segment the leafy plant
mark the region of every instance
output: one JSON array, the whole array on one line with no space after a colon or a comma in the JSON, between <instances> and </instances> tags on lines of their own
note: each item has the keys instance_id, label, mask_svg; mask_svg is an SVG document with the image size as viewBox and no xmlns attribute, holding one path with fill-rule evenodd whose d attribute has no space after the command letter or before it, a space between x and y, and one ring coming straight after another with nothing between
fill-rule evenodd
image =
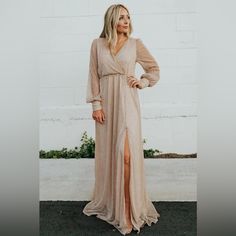
<instances>
[{"instance_id":1,"label":"leafy plant","mask_svg":"<svg viewBox=\"0 0 236 236\"><path fill-rule=\"evenodd\" d=\"M62 150L52 150L47 152L42 150L40 150L40 158L45 159L57 159L62 158L66 159L73 158L79 158L79 154L78 149L79 148L75 147L75 150L69 150L66 148L62 148Z\"/></svg>"},{"instance_id":2,"label":"leafy plant","mask_svg":"<svg viewBox=\"0 0 236 236\"><path fill-rule=\"evenodd\" d=\"M144 158L154 158L156 154L160 153L161 152L157 149L144 149ZM143 140L144 145L145 143L146 145L146 141L147 142L145 138Z\"/></svg>"},{"instance_id":3,"label":"leafy plant","mask_svg":"<svg viewBox=\"0 0 236 236\"><path fill-rule=\"evenodd\" d=\"M57 159L62 158L67 159L74 158L78 159L79 158L94 158L95 156L95 140L91 137L89 138L86 131L85 131L82 136L81 140L80 140L82 143L79 149L78 149L77 145L74 150L69 150L66 148L62 148L62 150L52 150L47 152L42 150L40 150L40 158L43 159ZM153 158L155 154L159 153L160 151L156 149L146 149L148 150L144 150L144 158ZM147 139L143 139L143 143L145 144Z\"/></svg>"},{"instance_id":4,"label":"leafy plant","mask_svg":"<svg viewBox=\"0 0 236 236\"><path fill-rule=\"evenodd\" d=\"M82 146L81 144L79 152L80 158L94 158L95 152L95 141L92 137L88 138L87 132L85 131L80 141L82 142Z\"/></svg>"}]
</instances>

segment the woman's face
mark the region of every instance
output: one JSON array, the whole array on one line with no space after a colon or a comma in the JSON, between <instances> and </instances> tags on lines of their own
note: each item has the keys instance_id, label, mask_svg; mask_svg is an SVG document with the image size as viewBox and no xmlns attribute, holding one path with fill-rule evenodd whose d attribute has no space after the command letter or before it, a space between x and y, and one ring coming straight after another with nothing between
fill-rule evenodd
<instances>
[{"instance_id":1,"label":"woman's face","mask_svg":"<svg viewBox=\"0 0 236 236\"><path fill-rule=\"evenodd\" d=\"M129 32L130 17L127 11L125 10L127 9L122 8L120 13L119 20L117 27L117 32L120 33L124 33Z\"/></svg>"}]
</instances>

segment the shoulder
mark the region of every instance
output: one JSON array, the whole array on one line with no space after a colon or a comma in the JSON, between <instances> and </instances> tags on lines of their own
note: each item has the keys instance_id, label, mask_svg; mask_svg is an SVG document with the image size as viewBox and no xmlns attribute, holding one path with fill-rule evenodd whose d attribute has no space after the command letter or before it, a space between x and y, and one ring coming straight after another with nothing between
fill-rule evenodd
<instances>
[{"instance_id":1,"label":"shoulder","mask_svg":"<svg viewBox=\"0 0 236 236\"><path fill-rule=\"evenodd\" d=\"M143 49L144 47L145 49L145 45L142 39L140 38L135 38L136 50L139 51Z\"/></svg>"},{"instance_id":2,"label":"shoulder","mask_svg":"<svg viewBox=\"0 0 236 236\"><path fill-rule=\"evenodd\" d=\"M99 38L95 38L93 41L98 43L105 42L106 42L106 39L102 37L97 37Z\"/></svg>"},{"instance_id":3,"label":"shoulder","mask_svg":"<svg viewBox=\"0 0 236 236\"><path fill-rule=\"evenodd\" d=\"M143 40L142 39L137 37L131 37L131 40L132 38L135 42L139 42Z\"/></svg>"},{"instance_id":4,"label":"shoulder","mask_svg":"<svg viewBox=\"0 0 236 236\"><path fill-rule=\"evenodd\" d=\"M91 48L96 47L97 42L96 38L94 39L92 39L91 44L90 42Z\"/></svg>"},{"instance_id":5,"label":"shoulder","mask_svg":"<svg viewBox=\"0 0 236 236\"><path fill-rule=\"evenodd\" d=\"M136 43L140 41L140 38L132 37L130 35L129 39L131 42Z\"/></svg>"},{"instance_id":6,"label":"shoulder","mask_svg":"<svg viewBox=\"0 0 236 236\"><path fill-rule=\"evenodd\" d=\"M99 38L95 38L92 40L92 44L96 44L96 45L100 43L105 41L105 38L97 37Z\"/></svg>"},{"instance_id":7,"label":"shoulder","mask_svg":"<svg viewBox=\"0 0 236 236\"><path fill-rule=\"evenodd\" d=\"M135 38L136 45L137 44L143 44L143 40L140 38Z\"/></svg>"},{"instance_id":8,"label":"shoulder","mask_svg":"<svg viewBox=\"0 0 236 236\"><path fill-rule=\"evenodd\" d=\"M99 37L98 38L94 38L92 42L92 44L97 45L95 46L101 47L102 45L106 45L106 43L107 43L105 38Z\"/></svg>"},{"instance_id":9,"label":"shoulder","mask_svg":"<svg viewBox=\"0 0 236 236\"><path fill-rule=\"evenodd\" d=\"M96 38L92 39L90 46L91 45L90 47L93 49L96 49L99 41L99 38Z\"/></svg>"},{"instance_id":10,"label":"shoulder","mask_svg":"<svg viewBox=\"0 0 236 236\"><path fill-rule=\"evenodd\" d=\"M92 41L92 44L97 44L98 38L94 38Z\"/></svg>"},{"instance_id":11,"label":"shoulder","mask_svg":"<svg viewBox=\"0 0 236 236\"><path fill-rule=\"evenodd\" d=\"M144 44L142 39L140 38L133 38L135 42L136 48L137 49L144 47Z\"/></svg>"},{"instance_id":12,"label":"shoulder","mask_svg":"<svg viewBox=\"0 0 236 236\"><path fill-rule=\"evenodd\" d=\"M94 38L92 42L97 42L103 38Z\"/></svg>"}]
</instances>

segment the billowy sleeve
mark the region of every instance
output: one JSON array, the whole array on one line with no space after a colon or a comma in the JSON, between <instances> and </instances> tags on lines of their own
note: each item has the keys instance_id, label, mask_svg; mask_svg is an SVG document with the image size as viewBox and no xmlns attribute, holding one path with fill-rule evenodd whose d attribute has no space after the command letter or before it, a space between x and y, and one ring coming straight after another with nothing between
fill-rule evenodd
<instances>
[{"instance_id":1,"label":"billowy sleeve","mask_svg":"<svg viewBox=\"0 0 236 236\"><path fill-rule=\"evenodd\" d=\"M86 103L92 103L92 107L93 111L99 110L103 108L102 107L101 103L102 99L100 93L100 79L98 73L97 51L97 39L94 39L92 42L90 49L90 55L89 68L88 77L87 86Z\"/></svg>"},{"instance_id":2,"label":"billowy sleeve","mask_svg":"<svg viewBox=\"0 0 236 236\"><path fill-rule=\"evenodd\" d=\"M142 67L144 69L145 73L140 76L140 81L142 89L147 87L151 87L155 85L160 79L160 69L158 64L154 57L151 54L147 48L144 44L141 39L137 38L136 41L136 62L138 62Z\"/></svg>"}]
</instances>

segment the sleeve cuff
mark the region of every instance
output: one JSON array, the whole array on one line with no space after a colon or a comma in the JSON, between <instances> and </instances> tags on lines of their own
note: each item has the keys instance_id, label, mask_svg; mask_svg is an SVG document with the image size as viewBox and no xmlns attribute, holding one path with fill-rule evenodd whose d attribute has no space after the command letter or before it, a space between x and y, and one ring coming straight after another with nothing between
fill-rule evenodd
<instances>
[{"instance_id":1,"label":"sleeve cuff","mask_svg":"<svg viewBox=\"0 0 236 236\"><path fill-rule=\"evenodd\" d=\"M96 101L92 102L92 107L93 111L99 110L102 109L101 102L99 101Z\"/></svg>"},{"instance_id":2,"label":"sleeve cuff","mask_svg":"<svg viewBox=\"0 0 236 236\"><path fill-rule=\"evenodd\" d=\"M145 78L141 78L140 81L141 87L142 89L148 87L149 85L149 80Z\"/></svg>"}]
</instances>

